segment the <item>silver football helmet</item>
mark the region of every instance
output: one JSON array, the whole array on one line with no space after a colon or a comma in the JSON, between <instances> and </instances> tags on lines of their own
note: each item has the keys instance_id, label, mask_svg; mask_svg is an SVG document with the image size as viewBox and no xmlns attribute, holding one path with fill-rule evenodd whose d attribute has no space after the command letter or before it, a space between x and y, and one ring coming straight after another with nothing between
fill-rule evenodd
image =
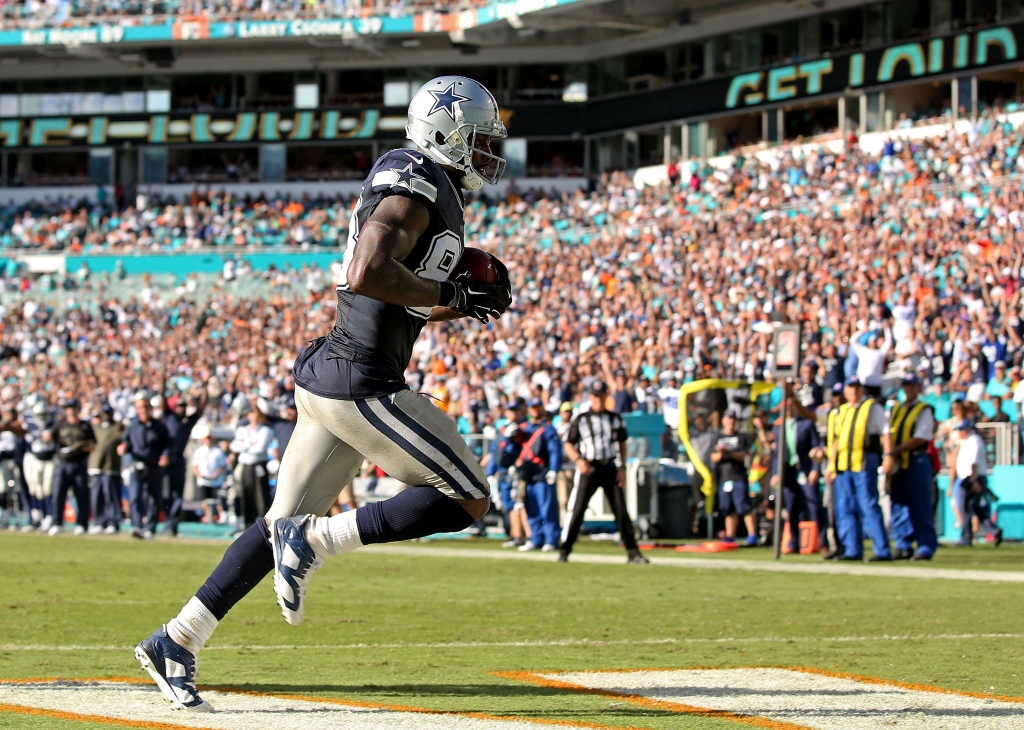
<instances>
[{"instance_id":1,"label":"silver football helmet","mask_svg":"<svg viewBox=\"0 0 1024 730\"><path fill-rule=\"evenodd\" d=\"M416 92L409 106L406 134L424 153L436 162L462 171L461 186L470 191L479 190L485 181L492 185L496 184L505 170L506 160L476 147L478 135L484 135L493 140L507 137L505 126L500 119L498 105L492 94L476 80L458 76L442 76L429 81ZM483 170L473 166L474 152L482 155L487 163Z\"/></svg>"}]
</instances>

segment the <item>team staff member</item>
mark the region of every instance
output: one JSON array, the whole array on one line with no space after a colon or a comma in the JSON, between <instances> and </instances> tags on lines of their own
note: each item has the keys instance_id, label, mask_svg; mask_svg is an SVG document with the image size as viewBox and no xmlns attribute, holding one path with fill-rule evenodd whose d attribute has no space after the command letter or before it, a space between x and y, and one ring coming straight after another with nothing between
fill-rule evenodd
<instances>
[{"instance_id":1,"label":"team staff member","mask_svg":"<svg viewBox=\"0 0 1024 730\"><path fill-rule=\"evenodd\" d=\"M93 430L96 440L95 448L89 453L88 468L94 526L89 532L102 531L106 534L115 534L118 530L122 518L121 497L122 490L121 459L117 448L123 439L124 426L114 419L114 408L109 404L105 403L98 418L93 421Z\"/></svg>"},{"instance_id":2,"label":"team staff member","mask_svg":"<svg viewBox=\"0 0 1024 730\"><path fill-rule=\"evenodd\" d=\"M132 470L129 485L129 498L132 526L132 536L149 540L153 538L158 519L164 470L170 462L170 455L173 443L164 423L153 418L148 394L140 391L135 397L136 417L131 420L117 451L120 456L130 455L132 459Z\"/></svg>"},{"instance_id":3,"label":"team staff member","mask_svg":"<svg viewBox=\"0 0 1024 730\"><path fill-rule=\"evenodd\" d=\"M530 420L528 437L515 464L517 479L524 488L525 509L530 530L530 540L518 549L524 551L539 549L549 552L557 549L560 529L558 504L555 482L562 465L562 443L545 410L540 398L532 398L528 404L528 415Z\"/></svg>"},{"instance_id":4,"label":"team staff member","mask_svg":"<svg viewBox=\"0 0 1024 730\"><path fill-rule=\"evenodd\" d=\"M932 407L920 400L921 383L915 374L909 373L901 380L905 401L892 409L890 416L890 427L893 446L892 451L899 468L892 478L890 487L891 511L890 525L895 543L894 559L930 560L938 546L932 501L933 479L932 458L928 449L934 435L935 425ZM913 552L915 539L917 543L917 553Z\"/></svg>"},{"instance_id":5,"label":"team staff member","mask_svg":"<svg viewBox=\"0 0 1024 730\"><path fill-rule=\"evenodd\" d=\"M172 441L172 447L169 453L169 462L166 469L169 485L169 502L165 527L167 533L176 536L183 502L184 490L188 466L184 455L193 429L202 416L206 407L208 396L204 386L198 403L189 403L182 397L177 398L173 407L162 419ZM188 413L190 404L193 408L193 413Z\"/></svg>"},{"instance_id":6,"label":"team staff member","mask_svg":"<svg viewBox=\"0 0 1024 730\"><path fill-rule=\"evenodd\" d=\"M85 534L88 528L90 505L87 462L89 454L95 447L96 439L91 425L79 418L80 402L72 398L62 402L63 417L58 423L55 430L58 449L55 467L53 505L52 509L53 523L48 534L55 536L61 533L68 490L72 490L76 504L76 526L74 532L76 536Z\"/></svg>"},{"instance_id":7,"label":"team staff member","mask_svg":"<svg viewBox=\"0 0 1024 730\"><path fill-rule=\"evenodd\" d=\"M718 487L718 510L725 515L726 541L735 542L740 517L744 520L747 529L746 546L754 546L757 542L757 534L755 518L750 509L748 478L746 460L750 446L748 436L736 432L736 414L727 410L722 417L722 432L717 441L710 457L715 473L715 481Z\"/></svg>"},{"instance_id":8,"label":"team staff member","mask_svg":"<svg viewBox=\"0 0 1024 730\"><path fill-rule=\"evenodd\" d=\"M872 541L874 552L869 561L891 561L892 557L881 509L878 503L878 468L883 456L886 473L892 473L894 466L888 420L881 405L872 398L865 398L865 388L858 378L850 378L845 382L844 393L846 401L836 420L836 437L833 443L836 468L834 483L838 536L843 548L842 560L863 560L863 535L865 528Z\"/></svg>"},{"instance_id":9,"label":"team staff member","mask_svg":"<svg viewBox=\"0 0 1024 730\"><path fill-rule=\"evenodd\" d=\"M627 550L627 562L641 564L650 562L639 551L633 533L633 526L627 512L622 488L625 482L626 446L627 434L619 415L606 410L605 403L608 393L606 383L596 380L588 390L590 410L579 414L572 420L564 447L566 456L575 464L577 473L568 504L568 518L563 530L558 562L566 562L580 531L588 504L598 488L603 489L614 512L621 539ZM623 466L616 468L615 459L616 451Z\"/></svg>"}]
</instances>

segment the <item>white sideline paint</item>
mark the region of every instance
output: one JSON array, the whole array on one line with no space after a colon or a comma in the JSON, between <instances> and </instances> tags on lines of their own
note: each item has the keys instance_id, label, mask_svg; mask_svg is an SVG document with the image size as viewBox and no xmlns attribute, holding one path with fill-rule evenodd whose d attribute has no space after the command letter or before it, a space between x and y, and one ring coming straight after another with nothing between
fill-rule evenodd
<instances>
[{"instance_id":1,"label":"white sideline paint","mask_svg":"<svg viewBox=\"0 0 1024 730\"><path fill-rule=\"evenodd\" d=\"M970 570L897 565L855 564L843 562L801 563L784 561L749 560L715 557L686 557L662 556L656 551L646 553L652 565L666 567L756 571L785 573L868 576L899 578L955 580L989 582L1024 583L1024 571ZM524 552L477 548L419 547L398 545L373 545L362 548L360 552L428 557L451 557L537 561L555 563L558 553ZM570 563L625 565L625 555L582 554L572 553L569 559ZM648 570L638 566L628 566L628 570Z\"/></svg>"},{"instance_id":2,"label":"white sideline paint","mask_svg":"<svg viewBox=\"0 0 1024 730\"><path fill-rule=\"evenodd\" d=\"M330 644L216 645L204 647L204 652L220 651L329 650L395 649L406 648L487 648L502 647L521 648L567 646L652 645L664 645L760 643L852 643L882 641L930 641L992 639L1024 639L1024 634L1013 633L884 635L868 636L806 637L725 637L703 638L662 638L615 640L597 639L577 639L492 642L370 643ZM133 647L109 645L22 645L0 644L0 651L49 652L54 651L130 651Z\"/></svg>"},{"instance_id":3,"label":"white sideline paint","mask_svg":"<svg viewBox=\"0 0 1024 730\"><path fill-rule=\"evenodd\" d=\"M696 707L755 716L819 730L880 730L895 727L905 730L1018 730L1024 727L1024 704L866 682L786 669L764 668L537 674L541 677L593 689L607 690Z\"/></svg>"},{"instance_id":4,"label":"white sideline paint","mask_svg":"<svg viewBox=\"0 0 1024 730\"><path fill-rule=\"evenodd\" d=\"M24 707L116 719L137 720L213 730L293 730L445 730L452 727L467 730L558 730L557 726L507 720L477 718L454 715L407 712L384 709L355 707L323 702L211 691L203 691L203 697L218 711L212 715L173 710L155 686L108 682L54 682L27 684L0 684L0 704L18 705Z\"/></svg>"}]
</instances>

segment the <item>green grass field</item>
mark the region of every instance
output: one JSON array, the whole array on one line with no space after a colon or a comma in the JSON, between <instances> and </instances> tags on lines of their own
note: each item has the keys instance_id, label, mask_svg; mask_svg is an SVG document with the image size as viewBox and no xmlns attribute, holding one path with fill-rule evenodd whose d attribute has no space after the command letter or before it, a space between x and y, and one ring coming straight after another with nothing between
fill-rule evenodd
<instances>
[{"instance_id":1,"label":"green grass field","mask_svg":"<svg viewBox=\"0 0 1024 730\"><path fill-rule=\"evenodd\" d=\"M660 729L736 727L733 723L610 701L605 697L534 686L494 675L504 671L762 665L808 667L1008 696L1024 696L1023 584L850 575L809 575L717 569L718 561L768 559L770 551L758 549L707 558L707 568L550 563L392 554L384 549L354 553L331 561L311 583L304 626L289 628L280 617L268 579L226 618L201 658L200 686L219 685L457 711ZM115 539L0 534L0 678L142 676L129 648L175 614L219 560L226 543L159 540L149 543ZM1024 567L1024 545L1005 545L999 548L943 549L929 567L1016 571ZM81 728L101 726L1 711L0 728ZM623 555L614 546L586 542L579 551ZM491 543L434 543L430 547L498 549ZM820 563L817 558L795 556L785 560Z\"/></svg>"}]
</instances>

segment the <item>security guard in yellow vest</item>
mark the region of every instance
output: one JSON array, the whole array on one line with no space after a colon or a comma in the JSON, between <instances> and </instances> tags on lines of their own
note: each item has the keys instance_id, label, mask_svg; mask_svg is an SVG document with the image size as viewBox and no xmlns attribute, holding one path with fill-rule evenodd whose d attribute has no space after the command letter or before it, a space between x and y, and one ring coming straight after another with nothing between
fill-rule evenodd
<instances>
[{"instance_id":1,"label":"security guard in yellow vest","mask_svg":"<svg viewBox=\"0 0 1024 730\"><path fill-rule=\"evenodd\" d=\"M927 448L934 435L935 423L932 407L920 401L921 383L915 374L909 373L901 380L905 401L892 409L889 418L893 453L899 470L892 476L890 489L891 507L890 524L895 544L894 559L930 560L938 546L932 497L933 481L932 459ZM917 545L916 555L913 544L916 539Z\"/></svg>"},{"instance_id":2,"label":"security guard in yellow vest","mask_svg":"<svg viewBox=\"0 0 1024 730\"><path fill-rule=\"evenodd\" d=\"M826 430L825 461L822 471L825 482L823 502L828 514L828 533L822 538L826 538L830 548L824 556L825 560L835 560L842 554L841 544L837 540L837 529L835 511L834 480L836 473L836 452L833 447L836 437L835 433L840 411L845 405L845 400L843 395L844 387L843 382L837 382L832 386L830 407L826 419Z\"/></svg>"},{"instance_id":3,"label":"security guard in yellow vest","mask_svg":"<svg viewBox=\"0 0 1024 730\"><path fill-rule=\"evenodd\" d=\"M857 378L850 378L845 382L844 393L847 403L841 408L834 421L835 431L829 454L830 465L834 463L835 475L833 483L838 538L842 545L843 555L838 560L863 560L863 532L867 532L873 543L873 554L869 561L892 561L892 556L882 513L878 500L878 470L884 454L886 470L893 469L889 424L882 406L872 398L865 398L865 388Z\"/></svg>"}]
</instances>

